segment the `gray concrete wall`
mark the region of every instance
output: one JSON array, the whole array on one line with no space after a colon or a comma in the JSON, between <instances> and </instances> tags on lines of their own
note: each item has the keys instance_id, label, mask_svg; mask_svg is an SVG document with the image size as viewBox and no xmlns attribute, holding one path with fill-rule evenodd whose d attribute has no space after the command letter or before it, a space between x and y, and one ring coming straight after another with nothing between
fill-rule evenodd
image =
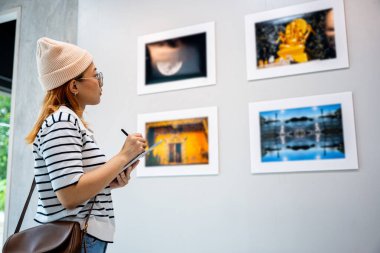
<instances>
[{"instance_id":1,"label":"gray concrete wall","mask_svg":"<svg viewBox=\"0 0 380 253\"><path fill-rule=\"evenodd\" d=\"M20 33L20 37L18 52L17 83L12 92L15 92L15 107L12 109L14 113L14 120L12 158L10 171L11 175L10 181L9 206L7 206L7 211L8 217L5 217L8 225L5 229L5 236L13 233L31 184L33 176L33 160L31 148L25 144L24 138L31 129L36 119L43 97L43 91L38 81L35 54L36 41L39 37L46 36L57 39L75 43L77 39L78 0L69 0L65 1L59 0L0 0L0 12L15 8L21 6ZM25 219L23 228L34 225L33 218L36 207L36 194L34 200L31 204Z\"/></svg>"},{"instance_id":2,"label":"gray concrete wall","mask_svg":"<svg viewBox=\"0 0 380 253\"><path fill-rule=\"evenodd\" d=\"M350 67L346 69L253 81L246 81L244 15L310 1L304 0L188 0L132 0L128 1L116 0L101 1L79 0L79 12L78 43L93 53L97 66L104 74L104 84L102 104L89 108L87 118L96 132L96 138L109 157L119 151L124 138L120 131L121 126L132 132L136 130L137 114L211 106L218 106L219 120L219 162L220 174L216 176L134 178L126 188L114 191L115 214L117 226L115 243L109 247L109 252L158 253L190 252L211 253L380 253L380 177L378 147L380 140L379 127L380 90L379 51L380 31L377 26L380 22L380 0L345 0L345 10ZM250 174L248 103L252 102L341 92L352 91L354 99L359 165L359 171L340 171L254 175ZM137 36L200 23L216 21L216 48L217 84L213 86L138 96L136 87L137 69Z\"/></svg>"}]
</instances>

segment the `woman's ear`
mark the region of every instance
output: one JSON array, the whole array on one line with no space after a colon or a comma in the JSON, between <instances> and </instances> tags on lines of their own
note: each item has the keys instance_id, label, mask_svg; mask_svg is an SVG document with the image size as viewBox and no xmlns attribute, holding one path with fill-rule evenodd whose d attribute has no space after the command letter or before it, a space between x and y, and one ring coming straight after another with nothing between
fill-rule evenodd
<instances>
[{"instance_id":1,"label":"woman's ear","mask_svg":"<svg viewBox=\"0 0 380 253\"><path fill-rule=\"evenodd\" d=\"M71 80L69 83L69 88L71 93L75 95L77 95L79 93L78 86L78 81L74 80Z\"/></svg>"}]
</instances>

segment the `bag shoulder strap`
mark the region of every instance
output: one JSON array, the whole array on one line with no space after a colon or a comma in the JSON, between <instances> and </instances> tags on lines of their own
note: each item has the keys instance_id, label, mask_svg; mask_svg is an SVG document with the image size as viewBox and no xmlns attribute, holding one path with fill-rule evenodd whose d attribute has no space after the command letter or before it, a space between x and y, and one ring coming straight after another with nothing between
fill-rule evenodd
<instances>
[{"instance_id":1,"label":"bag shoulder strap","mask_svg":"<svg viewBox=\"0 0 380 253\"><path fill-rule=\"evenodd\" d=\"M18 233L21 227L25 214L27 209L33 192L36 185L35 179L33 177L33 180L29 194L23 208L23 210L21 214L17 225L14 233Z\"/></svg>"},{"instance_id":2,"label":"bag shoulder strap","mask_svg":"<svg viewBox=\"0 0 380 253\"><path fill-rule=\"evenodd\" d=\"M86 218L84 226L83 233L87 233L88 223L93 207L96 200L96 195L93 199L93 203L92 204L89 212Z\"/></svg>"},{"instance_id":3,"label":"bag shoulder strap","mask_svg":"<svg viewBox=\"0 0 380 253\"><path fill-rule=\"evenodd\" d=\"M36 184L35 178L33 178L33 180L28 196L23 208L23 210L18 221L14 234L19 232L24 219L25 214L27 210L28 206L30 202L31 197L35 188ZM96 198L96 196L95 196L89 212L86 218L84 229L84 232L88 231L87 230L88 225L88 221L92 211Z\"/></svg>"}]
</instances>

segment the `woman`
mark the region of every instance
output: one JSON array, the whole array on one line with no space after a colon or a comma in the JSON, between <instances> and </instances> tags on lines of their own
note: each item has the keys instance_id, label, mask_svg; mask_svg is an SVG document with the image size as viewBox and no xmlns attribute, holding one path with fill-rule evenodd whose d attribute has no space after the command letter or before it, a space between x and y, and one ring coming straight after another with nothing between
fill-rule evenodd
<instances>
[{"instance_id":1,"label":"woman","mask_svg":"<svg viewBox=\"0 0 380 253\"><path fill-rule=\"evenodd\" d=\"M111 189L125 186L130 178L131 171L137 166L138 162L124 170L126 164L145 149L146 141L141 134L132 134L128 136L120 152L107 162L104 155L95 142L92 133L83 120L83 115L86 105L95 105L99 103L102 92L103 80L102 73L97 71L90 54L85 50L71 44L53 40L48 38L42 38L37 41L37 63L39 79L46 93L40 113L36 123L26 139L28 143L33 144L33 153L35 160L35 177L39 196L37 212L35 220L41 223L45 223L57 220L67 220L80 222L83 230L85 218L94 203L90 218L88 223L87 234L84 239L88 253L95 252L105 252L109 242L113 242L114 227L115 227L112 201L111 196Z\"/></svg>"}]
</instances>

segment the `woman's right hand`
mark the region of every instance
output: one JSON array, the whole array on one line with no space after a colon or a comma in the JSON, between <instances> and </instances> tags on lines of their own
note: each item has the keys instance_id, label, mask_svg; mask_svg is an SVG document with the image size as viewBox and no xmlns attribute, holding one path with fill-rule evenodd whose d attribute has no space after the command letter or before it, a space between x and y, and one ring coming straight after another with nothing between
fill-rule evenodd
<instances>
[{"instance_id":1,"label":"woman's right hand","mask_svg":"<svg viewBox=\"0 0 380 253\"><path fill-rule=\"evenodd\" d=\"M136 134L131 134L127 137L121 150L119 154L124 160L125 158L125 163L127 163L141 153L144 152L147 145L147 143L146 139L142 137L142 134L138 133L134 133Z\"/></svg>"}]
</instances>

